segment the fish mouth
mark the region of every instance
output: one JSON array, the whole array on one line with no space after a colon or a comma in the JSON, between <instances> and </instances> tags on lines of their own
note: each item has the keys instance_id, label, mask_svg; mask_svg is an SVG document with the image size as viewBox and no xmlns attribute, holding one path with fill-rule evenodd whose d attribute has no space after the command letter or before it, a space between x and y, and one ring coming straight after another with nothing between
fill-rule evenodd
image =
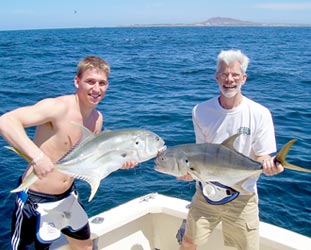
<instances>
[{"instance_id":1,"label":"fish mouth","mask_svg":"<svg viewBox=\"0 0 311 250\"><path fill-rule=\"evenodd\" d=\"M167 146L165 145L161 147L158 151L158 155L163 152L167 149Z\"/></svg>"}]
</instances>

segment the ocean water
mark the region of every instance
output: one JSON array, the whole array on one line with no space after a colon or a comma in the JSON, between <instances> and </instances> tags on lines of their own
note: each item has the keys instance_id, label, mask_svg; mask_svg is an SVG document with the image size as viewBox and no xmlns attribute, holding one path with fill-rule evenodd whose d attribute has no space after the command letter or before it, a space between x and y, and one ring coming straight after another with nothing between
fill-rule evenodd
<instances>
[{"instance_id":1,"label":"ocean water","mask_svg":"<svg viewBox=\"0 0 311 250\"><path fill-rule=\"evenodd\" d=\"M153 131L162 136L168 146L194 142L194 136L191 117L191 111L194 105L218 94L218 88L214 78L216 58L220 50L234 48L243 50L250 58L247 83L243 88L243 94L267 107L271 110L274 119L277 143L279 150L289 139L298 138L286 158L292 163L311 170L311 28L272 27L163 27L161 28L104 28L4 31L0 31L0 115L8 111L24 105L30 105L41 99L74 92L73 79L78 61L87 55L99 55L110 63L112 69L108 93L98 108L103 113L105 121L104 127L110 129L133 128L145 128ZM148 161L131 170L120 170L111 174L101 182L100 188L91 202L87 202L90 191L89 185L82 181L76 181L89 217L137 197L154 192L190 200L195 190L194 183L180 181L170 176L158 173L153 170L153 161ZM261 176L258 183L260 215L261 220L311 237L311 174L288 171L273 177ZM0 143L1 172L0 179L0 249L9 249L10 223L15 196L9 192L16 184L17 179L24 171L26 164L17 156L2 147L8 144L1 138ZM34 128L30 128L26 130L32 137Z\"/></svg>"}]
</instances>

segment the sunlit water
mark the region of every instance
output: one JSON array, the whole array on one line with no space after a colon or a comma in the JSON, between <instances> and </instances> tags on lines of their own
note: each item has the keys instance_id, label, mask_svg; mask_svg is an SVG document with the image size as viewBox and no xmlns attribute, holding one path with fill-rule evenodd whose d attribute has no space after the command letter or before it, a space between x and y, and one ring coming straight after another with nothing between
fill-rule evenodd
<instances>
[{"instance_id":1,"label":"sunlit water","mask_svg":"<svg viewBox=\"0 0 311 250\"><path fill-rule=\"evenodd\" d=\"M104 113L105 127L110 129L131 128L145 128L155 132L162 136L168 146L194 142L194 136L191 117L191 110L194 105L218 94L218 88L214 79L216 58L221 49L237 48L243 50L251 59L248 71L248 80L243 89L244 94L269 108L272 112L275 126L278 149L293 137L299 139L288 154L288 161L302 167L311 169L310 151L311 145L311 104L310 100L311 84L311 28L242 28L172 27L170 28L122 28L7 31L0 32L0 95L1 101L0 114L20 106L29 105L43 98L56 96L74 92L73 79L78 61L86 55L94 54L105 58L111 65L112 69L108 93L103 101L97 108ZM88 204L87 200L90 192L89 186L84 181L77 181L81 197L90 216L147 193L154 192L190 200L195 190L194 183L179 181L173 177L155 172L153 168L153 162L149 161L131 170L120 170L104 179L94 199ZM280 175L272 177L261 176L258 184L260 200L260 219L311 237L311 174L286 171ZM10 220L15 196L9 193L27 165L17 156L2 147L7 144L1 137L0 142L1 171L0 182L0 205L1 211L0 249L9 249ZM32 136L33 130L29 128L28 133Z\"/></svg>"}]
</instances>

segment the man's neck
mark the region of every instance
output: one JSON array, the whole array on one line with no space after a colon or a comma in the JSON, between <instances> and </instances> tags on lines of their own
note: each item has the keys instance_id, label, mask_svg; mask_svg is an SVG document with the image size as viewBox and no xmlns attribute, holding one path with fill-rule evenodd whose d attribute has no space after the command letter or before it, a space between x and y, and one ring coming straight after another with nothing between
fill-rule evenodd
<instances>
[{"instance_id":1,"label":"man's neck","mask_svg":"<svg viewBox=\"0 0 311 250\"><path fill-rule=\"evenodd\" d=\"M75 101L78 106L78 110L79 109L81 114L83 118L84 119L88 119L88 118L92 113L94 111L94 107L90 107L86 105L85 105L82 103L81 102L78 95L76 94L74 94Z\"/></svg>"},{"instance_id":2,"label":"man's neck","mask_svg":"<svg viewBox=\"0 0 311 250\"><path fill-rule=\"evenodd\" d=\"M219 98L218 99L219 103L222 107L223 108L229 110L234 108L240 105L243 99L242 93L241 95L240 93L235 96L231 98L228 98L221 94Z\"/></svg>"}]
</instances>

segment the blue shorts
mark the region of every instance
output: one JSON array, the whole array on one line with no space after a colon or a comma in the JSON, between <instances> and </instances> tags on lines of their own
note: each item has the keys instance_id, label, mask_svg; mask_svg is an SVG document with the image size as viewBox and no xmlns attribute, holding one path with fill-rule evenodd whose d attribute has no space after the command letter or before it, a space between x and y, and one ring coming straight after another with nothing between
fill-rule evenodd
<instances>
[{"instance_id":1,"label":"blue shorts","mask_svg":"<svg viewBox=\"0 0 311 250\"><path fill-rule=\"evenodd\" d=\"M29 190L26 192L24 191L18 192L15 204L15 208L12 219L12 223L11 234L12 234L11 245L13 250L22 249L48 249L53 240L57 239L60 235L60 232L68 236L76 239L85 240L90 238L90 229L87 215L78 197L75 185L72 185L72 187L64 193L59 195L52 195L36 192ZM79 218L79 225L72 226L70 220L63 215L70 215L73 225L77 218ZM65 206L67 210L63 212ZM59 213L62 209L63 214ZM75 206L71 206L74 202Z\"/></svg>"}]
</instances>

